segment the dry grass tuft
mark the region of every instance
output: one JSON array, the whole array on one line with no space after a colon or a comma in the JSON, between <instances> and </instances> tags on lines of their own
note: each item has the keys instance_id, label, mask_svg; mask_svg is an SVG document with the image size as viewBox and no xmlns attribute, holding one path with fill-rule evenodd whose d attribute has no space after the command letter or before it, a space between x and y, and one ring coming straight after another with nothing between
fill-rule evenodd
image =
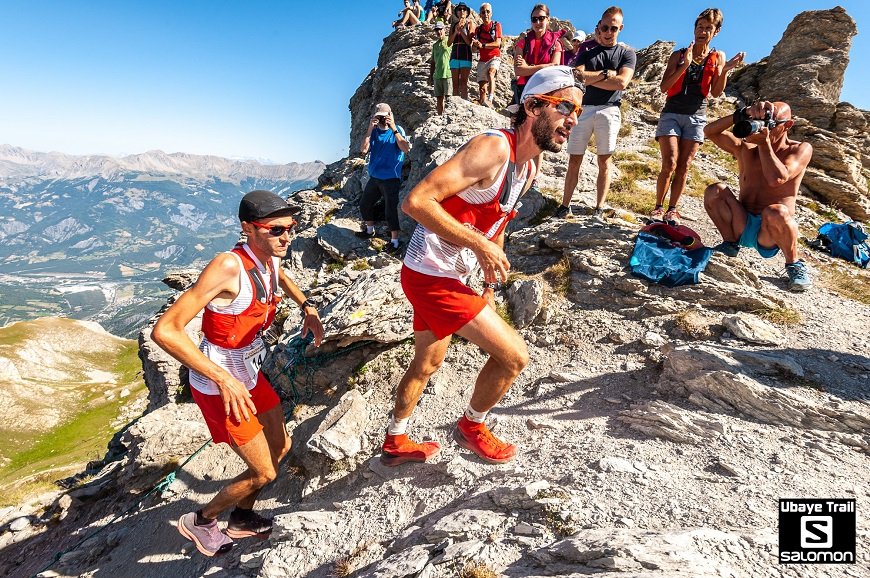
<instances>
[{"instance_id":1,"label":"dry grass tuft","mask_svg":"<svg viewBox=\"0 0 870 578\"><path fill-rule=\"evenodd\" d=\"M753 311L752 313L762 319L781 326L797 325L802 322L802 317L799 312L788 307L774 307Z\"/></svg>"},{"instance_id":2,"label":"dry grass tuft","mask_svg":"<svg viewBox=\"0 0 870 578\"><path fill-rule=\"evenodd\" d=\"M358 259L353 262L351 269L358 271L371 270L371 265L364 259Z\"/></svg>"},{"instance_id":3,"label":"dry grass tuft","mask_svg":"<svg viewBox=\"0 0 870 578\"><path fill-rule=\"evenodd\" d=\"M563 297L567 296L570 290L570 280L571 266L568 257L564 257L544 271L544 277L550 284L555 292Z\"/></svg>"},{"instance_id":4,"label":"dry grass tuft","mask_svg":"<svg viewBox=\"0 0 870 578\"><path fill-rule=\"evenodd\" d=\"M620 176L611 183L608 199L611 204L641 214L649 214L655 206L655 196L654 183L660 171L659 163L653 160L623 161L619 164ZM651 188L642 188L638 183L643 181L653 181Z\"/></svg>"},{"instance_id":5,"label":"dry grass tuft","mask_svg":"<svg viewBox=\"0 0 870 578\"><path fill-rule=\"evenodd\" d=\"M481 562L469 562L459 573L459 578L497 578L500 576L485 564Z\"/></svg>"}]
</instances>

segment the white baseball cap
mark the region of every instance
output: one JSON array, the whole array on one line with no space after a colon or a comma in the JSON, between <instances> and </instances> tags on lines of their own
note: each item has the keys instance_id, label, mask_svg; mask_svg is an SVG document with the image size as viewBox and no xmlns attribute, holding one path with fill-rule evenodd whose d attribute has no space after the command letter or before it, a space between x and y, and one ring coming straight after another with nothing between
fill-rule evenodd
<instances>
[{"instance_id":1,"label":"white baseball cap","mask_svg":"<svg viewBox=\"0 0 870 578\"><path fill-rule=\"evenodd\" d=\"M585 87L581 84L575 81L574 73L572 68L567 66L551 66L542 69L532 75L526 83L519 102L524 102L527 97L542 94L547 94L564 88L576 86L585 92Z\"/></svg>"}]
</instances>

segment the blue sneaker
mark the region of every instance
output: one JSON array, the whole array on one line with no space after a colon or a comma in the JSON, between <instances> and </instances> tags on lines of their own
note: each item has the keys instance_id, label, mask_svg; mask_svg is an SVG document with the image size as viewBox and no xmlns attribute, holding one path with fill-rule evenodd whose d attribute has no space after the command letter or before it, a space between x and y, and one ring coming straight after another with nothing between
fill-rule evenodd
<instances>
[{"instance_id":1,"label":"blue sneaker","mask_svg":"<svg viewBox=\"0 0 870 578\"><path fill-rule=\"evenodd\" d=\"M806 265L801 259L795 262L786 264L786 271L789 277L788 290L795 292L802 292L812 288L812 281Z\"/></svg>"}]
</instances>

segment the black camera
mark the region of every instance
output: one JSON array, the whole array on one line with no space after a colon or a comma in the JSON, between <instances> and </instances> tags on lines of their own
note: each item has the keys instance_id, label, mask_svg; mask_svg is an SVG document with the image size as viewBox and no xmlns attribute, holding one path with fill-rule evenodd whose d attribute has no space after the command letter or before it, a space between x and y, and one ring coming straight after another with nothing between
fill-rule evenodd
<instances>
[{"instance_id":1,"label":"black camera","mask_svg":"<svg viewBox=\"0 0 870 578\"><path fill-rule=\"evenodd\" d=\"M737 111L736 115L735 123L732 130L734 136L743 139L759 131L762 127L766 127L772 131L779 123L773 118L770 110L766 111L763 119L752 119L747 117L747 109L750 107L746 107Z\"/></svg>"}]
</instances>

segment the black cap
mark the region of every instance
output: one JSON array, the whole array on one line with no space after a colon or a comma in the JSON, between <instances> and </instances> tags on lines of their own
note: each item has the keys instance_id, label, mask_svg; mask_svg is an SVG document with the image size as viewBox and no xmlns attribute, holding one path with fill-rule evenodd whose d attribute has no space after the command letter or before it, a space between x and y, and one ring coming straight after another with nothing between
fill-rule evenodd
<instances>
[{"instance_id":1,"label":"black cap","mask_svg":"<svg viewBox=\"0 0 870 578\"><path fill-rule=\"evenodd\" d=\"M301 212L301 207L295 204L290 203L284 199L270 191L264 190L255 190L246 194L242 199L239 206L238 215L240 221L249 222L265 218L273 218L293 215Z\"/></svg>"}]
</instances>

